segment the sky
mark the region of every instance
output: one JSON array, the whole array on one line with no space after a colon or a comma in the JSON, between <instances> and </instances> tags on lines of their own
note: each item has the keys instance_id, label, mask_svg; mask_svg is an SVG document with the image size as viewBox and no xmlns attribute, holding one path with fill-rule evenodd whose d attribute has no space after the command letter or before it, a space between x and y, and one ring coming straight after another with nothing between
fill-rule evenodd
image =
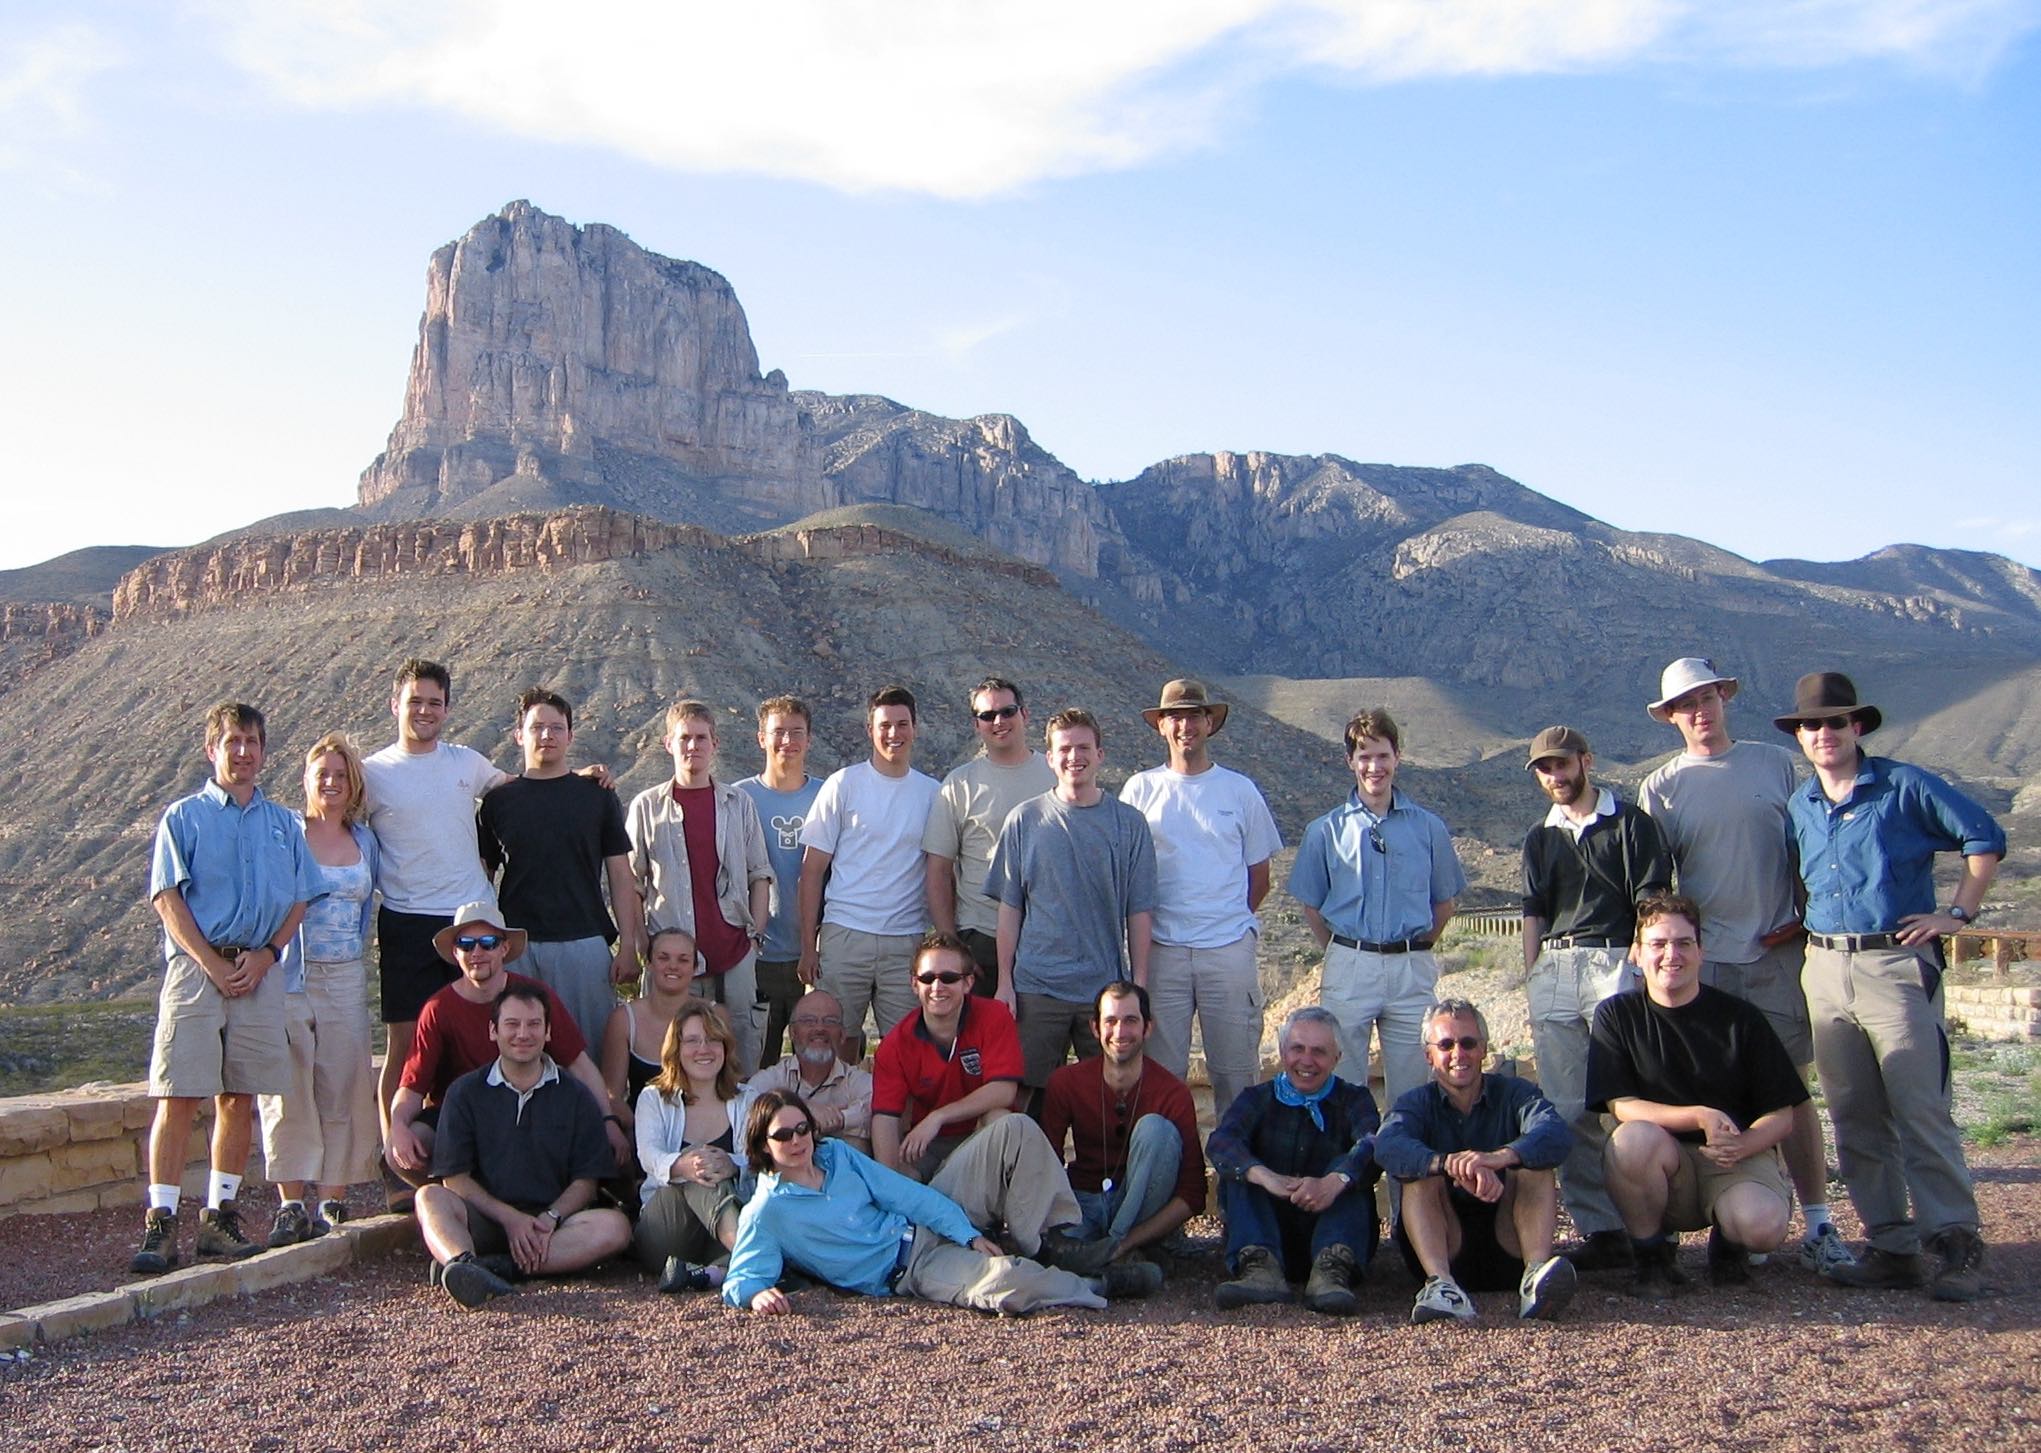
<instances>
[{"instance_id":1,"label":"sky","mask_svg":"<svg viewBox=\"0 0 2041 1453\"><path fill-rule=\"evenodd\" d=\"M6 503L0 569L92 544L183 545L282 510L346 504L399 415L429 254L516 198L722 272L746 308L761 362L802 388L882 394L943 415L1007 412L1084 478L1119 479L1186 452L1255 449L1408 465L1484 464L1621 528L1693 535L1752 558L1851 559L1897 541L2041 557L2041 0L1035 0L786 0L763 5L513 0L75 0L0 15L0 472Z\"/></svg>"}]
</instances>

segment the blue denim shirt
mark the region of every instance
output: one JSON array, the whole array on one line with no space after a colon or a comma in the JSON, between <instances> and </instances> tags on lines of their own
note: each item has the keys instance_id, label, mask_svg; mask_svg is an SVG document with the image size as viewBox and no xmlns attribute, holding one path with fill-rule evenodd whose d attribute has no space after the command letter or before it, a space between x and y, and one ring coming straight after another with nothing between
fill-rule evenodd
<instances>
[{"instance_id":1,"label":"blue denim shirt","mask_svg":"<svg viewBox=\"0 0 2041 1453\"><path fill-rule=\"evenodd\" d=\"M1849 795L1839 803L1829 802L1817 776L1796 789L1787 806L1807 894L1805 922L1809 931L1825 934L1863 934L1895 931L1904 917L1936 910L1932 860L1939 852L2004 856L2006 836L1987 812L1937 776L1913 766L1865 755Z\"/></svg>"},{"instance_id":2,"label":"blue denim shirt","mask_svg":"<svg viewBox=\"0 0 2041 1453\"><path fill-rule=\"evenodd\" d=\"M1484 1074L1476 1101L1468 1114L1461 1115L1436 1079L1401 1094L1376 1136L1375 1157L1386 1172L1401 1181L1422 1179L1433 1155L1467 1150L1485 1152L1512 1148L1525 1168L1536 1170L1558 1167L1572 1146L1573 1132L1535 1084L1514 1076Z\"/></svg>"},{"instance_id":3,"label":"blue denim shirt","mask_svg":"<svg viewBox=\"0 0 2041 1453\"><path fill-rule=\"evenodd\" d=\"M1467 885L1447 828L1439 817L1414 803L1399 789L1392 789L1389 813L1378 820L1362 806L1357 788L1344 804L1308 824L1288 881L1288 891L1300 902L1318 912L1334 934L1360 940L1387 942L1430 937L1434 904L1459 897ZM1379 826L1381 849L1371 839L1370 826Z\"/></svg>"},{"instance_id":4,"label":"blue denim shirt","mask_svg":"<svg viewBox=\"0 0 2041 1453\"><path fill-rule=\"evenodd\" d=\"M313 892L312 860L296 817L255 789L245 809L216 781L210 781L198 792L174 802L160 819L153 850L149 894L152 901L170 887L180 890L201 934L209 943L253 946L271 940L296 905L308 901ZM165 932L165 961L181 951Z\"/></svg>"}]
</instances>

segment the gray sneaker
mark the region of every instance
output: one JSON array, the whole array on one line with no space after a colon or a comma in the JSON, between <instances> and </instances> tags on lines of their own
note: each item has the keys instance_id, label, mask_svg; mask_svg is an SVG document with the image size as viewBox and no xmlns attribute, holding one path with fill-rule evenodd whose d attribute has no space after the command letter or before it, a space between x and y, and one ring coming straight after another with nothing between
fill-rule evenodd
<instances>
[{"instance_id":1,"label":"gray sneaker","mask_svg":"<svg viewBox=\"0 0 2041 1453\"><path fill-rule=\"evenodd\" d=\"M1478 1314L1472 1301L1452 1277L1433 1277L1428 1279L1416 1298L1410 1318L1413 1324L1449 1319L1467 1322L1475 1320Z\"/></svg>"},{"instance_id":2,"label":"gray sneaker","mask_svg":"<svg viewBox=\"0 0 2041 1453\"><path fill-rule=\"evenodd\" d=\"M227 1201L218 1208L206 1208L200 1212L195 1251L199 1257L223 1257L229 1260L240 1260L260 1253L264 1249L243 1235L239 1223L237 1202Z\"/></svg>"},{"instance_id":3,"label":"gray sneaker","mask_svg":"<svg viewBox=\"0 0 2041 1453\"><path fill-rule=\"evenodd\" d=\"M1554 1256L1534 1266L1527 1267L1519 1286L1519 1318L1524 1319L1554 1320L1571 1300L1577 1288L1578 1276L1573 1264L1562 1257Z\"/></svg>"},{"instance_id":4,"label":"gray sneaker","mask_svg":"<svg viewBox=\"0 0 2041 1453\"><path fill-rule=\"evenodd\" d=\"M151 1206L146 1212L144 1234L139 1248L130 1262L130 1271L135 1274L157 1275L168 1271L178 1263L177 1237L178 1219L174 1210Z\"/></svg>"},{"instance_id":5,"label":"gray sneaker","mask_svg":"<svg viewBox=\"0 0 2041 1453\"><path fill-rule=\"evenodd\" d=\"M1802 1268L1817 1275L1831 1275L1836 1269L1856 1265L1856 1258L1833 1224L1829 1222L1804 1239L1799 1250L1799 1262Z\"/></svg>"},{"instance_id":6,"label":"gray sneaker","mask_svg":"<svg viewBox=\"0 0 2041 1453\"><path fill-rule=\"evenodd\" d=\"M312 1239L311 1218L305 1206L299 1202L286 1202L280 1208L265 1243L272 1249L290 1246Z\"/></svg>"}]
</instances>

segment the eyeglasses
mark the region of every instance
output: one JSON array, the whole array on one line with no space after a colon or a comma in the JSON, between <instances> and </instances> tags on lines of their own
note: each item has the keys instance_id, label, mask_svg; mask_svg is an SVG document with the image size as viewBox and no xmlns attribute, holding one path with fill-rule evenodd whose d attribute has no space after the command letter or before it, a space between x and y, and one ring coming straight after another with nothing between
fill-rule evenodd
<instances>
[{"instance_id":1,"label":"eyeglasses","mask_svg":"<svg viewBox=\"0 0 2041 1453\"><path fill-rule=\"evenodd\" d=\"M771 1129L766 1132L767 1139L776 1143L786 1143L796 1139L811 1136L814 1128L811 1122L804 1121L792 1126Z\"/></svg>"},{"instance_id":2,"label":"eyeglasses","mask_svg":"<svg viewBox=\"0 0 2041 1453\"><path fill-rule=\"evenodd\" d=\"M1017 705L1006 705L990 709L978 710L972 713L978 721L988 723L1012 718L1019 714L1022 708Z\"/></svg>"},{"instance_id":3,"label":"eyeglasses","mask_svg":"<svg viewBox=\"0 0 2041 1453\"><path fill-rule=\"evenodd\" d=\"M1643 948L1649 953L1660 953L1672 948L1684 952L1699 948L1699 939L1692 936L1680 936L1663 939L1646 939L1642 941Z\"/></svg>"},{"instance_id":4,"label":"eyeglasses","mask_svg":"<svg viewBox=\"0 0 2041 1453\"><path fill-rule=\"evenodd\" d=\"M919 974L915 976L917 983L926 986L938 984L955 985L964 981L968 975L953 971L937 971Z\"/></svg>"},{"instance_id":5,"label":"eyeglasses","mask_svg":"<svg viewBox=\"0 0 2041 1453\"><path fill-rule=\"evenodd\" d=\"M507 936L495 934L457 936L454 941L455 947L460 951L492 950L507 942Z\"/></svg>"},{"instance_id":6,"label":"eyeglasses","mask_svg":"<svg viewBox=\"0 0 2041 1453\"><path fill-rule=\"evenodd\" d=\"M1478 1036L1464 1035L1463 1036L1442 1038L1433 1042L1432 1047L1444 1055L1456 1047L1463 1051L1471 1053L1479 1051L1483 1046L1483 1042Z\"/></svg>"},{"instance_id":7,"label":"eyeglasses","mask_svg":"<svg viewBox=\"0 0 2041 1453\"><path fill-rule=\"evenodd\" d=\"M817 1027L841 1028L844 1022L841 1016L817 1016L796 1017L789 1026L796 1030Z\"/></svg>"}]
</instances>

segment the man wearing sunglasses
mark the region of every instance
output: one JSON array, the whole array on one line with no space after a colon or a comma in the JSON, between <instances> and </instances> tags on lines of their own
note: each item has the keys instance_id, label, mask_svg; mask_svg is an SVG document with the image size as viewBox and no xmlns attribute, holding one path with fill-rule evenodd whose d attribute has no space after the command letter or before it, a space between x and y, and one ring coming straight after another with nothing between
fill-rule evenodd
<instances>
[{"instance_id":1,"label":"man wearing sunglasses","mask_svg":"<svg viewBox=\"0 0 2041 1453\"><path fill-rule=\"evenodd\" d=\"M1552 726L1532 739L1526 765L1551 807L1523 844L1523 943L1527 997L1540 1087L1572 1130L1572 1147L1559 1178L1567 1210L1584 1244L1572 1259L1577 1267L1628 1264L1628 1240L1602 1179L1605 1133L1601 1117L1585 1111L1586 1060L1593 1014L1602 1000L1630 986L1629 947L1635 936L1635 905L1641 898L1670 888L1673 864L1652 818L1592 781L1593 754L1584 735L1570 726Z\"/></svg>"},{"instance_id":2,"label":"man wearing sunglasses","mask_svg":"<svg viewBox=\"0 0 2041 1453\"><path fill-rule=\"evenodd\" d=\"M481 899L458 908L454 923L433 936L434 948L461 972L458 978L428 999L421 1012L392 1106L387 1158L399 1174L413 1185L423 1184L430 1168L440 1106L453 1082L462 1075L488 1064L497 1054L490 1027L494 1002L512 985L547 996L549 1048L568 1076L585 1088L596 1104L619 1168L634 1164L635 1150L623 1132L599 1070L588 1055L584 1035L552 989L504 967L524 954L529 944L525 930L506 928L495 902Z\"/></svg>"},{"instance_id":3,"label":"man wearing sunglasses","mask_svg":"<svg viewBox=\"0 0 2041 1453\"><path fill-rule=\"evenodd\" d=\"M810 1107L818 1134L840 1139L868 1155L872 1153L871 1128L873 1078L866 1070L841 1058L846 1039L842 1007L832 994L818 988L802 997L796 1004L788 1026L793 1052L773 1065L761 1069L745 1083L747 1101L771 1089L798 1096Z\"/></svg>"},{"instance_id":4,"label":"man wearing sunglasses","mask_svg":"<svg viewBox=\"0 0 2041 1453\"><path fill-rule=\"evenodd\" d=\"M1941 939L1975 919L2007 847L2004 832L1986 811L1932 773L1863 752L1860 741L1883 721L1878 707L1860 703L1851 679L1824 671L1800 678L1793 710L1774 723L1794 735L1815 773L1788 802L1808 899L1805 987L1814 1025L1814 1055L1835 1127L1843 1175L1870 1242L1866 1258L1826 1273L1835 1281L1862 1288L1909 1288L1930 1279L1920 1255L1923 1245L1939 1259L1929 1287L1935 1300L1971 1301L1983 1294L1984 1253L1974 1192L1951 1110L1950 1058L1943 1012ZM1964 871L1947 907L1938 907L1933 871L1939 853L1960 853Z\"/></svg>"},{"instance_id":5,"label":"man wearing sunglasses","mask_svg":"<svg viewBox=\"0 0 2041 1453\"><path fill-rule=\"evenodd\" d=\"M1407 1265L1426 1279L1410 1314L1413 1324L1444 1319L1472 1321L1478 1313L1467 1292L1516 1289L1519 1318L1554 1319L1574 1294L1577 1273L1569 1262L1552 1254L1558 1199L1555 1169L1566 1157L1573 1138L1565 1120L1534 1084L1517 1077L1483 1073L1489 1035L1483 1014L1469 1001L1449 998L1432 1006L1425 1019L1426 1050L1433 1078L1400 1097L1378 1132L1374 1154L1386 1173L1405 1183L1396 1239Z\"/></svg>"},{"instance_id":6,"label":"man wearing sunglasses","mask_svg":"<svg viewBox=\"0 0 2041 1453\"><path fill-rule=\"evenodd\" d=\"M973 690L969 702L981 753L948 774L929 813L923 839L929 919L935 929L957 934L969 949L978 972L975 993L990 997L997 989L997 906L983 891L992 853L1008 814L1022 802L1053 789L1056 779L1045 758L1028 745L1028 718L1018 685L1000 677L988 677Z\"/></svg>"}]
</instances>

